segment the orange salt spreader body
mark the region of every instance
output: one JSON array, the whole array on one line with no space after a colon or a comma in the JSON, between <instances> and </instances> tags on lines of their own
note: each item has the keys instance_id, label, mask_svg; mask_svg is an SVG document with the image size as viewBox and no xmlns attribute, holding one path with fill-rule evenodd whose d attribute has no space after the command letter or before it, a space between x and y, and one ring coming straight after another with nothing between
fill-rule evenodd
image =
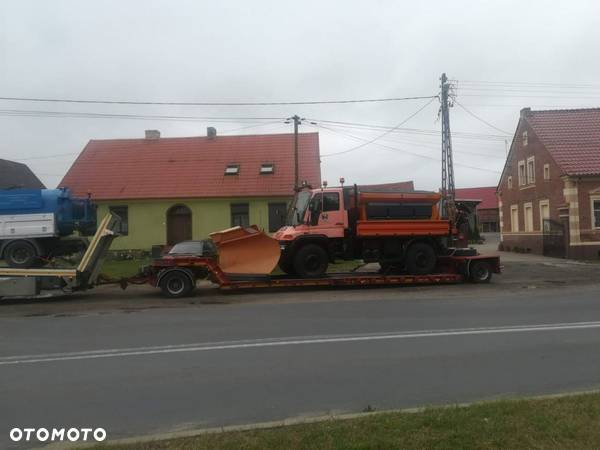
<instances>
[{"instance_id":1,"label":"orange salt spreader body","mask_svg":"<svg viewBox=\"0 0 600 450\"><path fill-rule=\"evenodd\" d=\"M219 255L219 266L225 273L236 274L270 274L277 265L280 257L280 247L278 241L268 236L254 225L250 227L242 227L238 226L216 232L211 233L210 237L217 247Z\"/></svg>"}]
</instances>

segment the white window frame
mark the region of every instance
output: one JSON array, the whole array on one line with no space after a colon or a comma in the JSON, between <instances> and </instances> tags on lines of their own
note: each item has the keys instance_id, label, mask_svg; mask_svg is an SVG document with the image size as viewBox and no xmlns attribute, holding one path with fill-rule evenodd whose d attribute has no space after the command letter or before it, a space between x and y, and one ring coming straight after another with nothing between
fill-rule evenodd
<instances>
[{"instance_id":1,"label":"white window frame","mask_svg":"<svg viewBox=\"0 0 600 450\"><path fill-rule=\"evenodd\" d=\"M240 170L240 165L238 164L228 164L225 169L224 174L227 175L238 175Z\"/></svg>"},{"instance_id":2,"label":"white window frame","mask_svg":"<svg viewBox=\"0 0 600 450\"><path fill-rule=\"evenodd\" d=\"M550 180L550 167L549 163L545 163L543 167L544 172L543 177L544 175L544 180Z\"/></svg>"},{"instance_id":3,"label":"white window frame","mask_svg":"<svg viewBox=\"0 0 600 450\"><path fill-rule=\"evenodd\" d=\"M600 202L600 195L593 195L591 196L590 197L590 208L591 224L591 228L592 230L596 230L600 229L600 226L595 226L595 214L594 203L596 202Z\"/></svg>"},{"instance_id":4,"label":"white window frame","mask_svg":"<svg viewBox=\"0 0 600 450\"><path fill-rule=\"evenodd\" d=\"M508 180L507 181L508 185L508 189L512 189L513 187L513 181L512 176L508 176Z\"/></svg>"},{"instance_id":5,"label":"white window frame","mask_svg":"<svg viewBox=\"0 0 600 450\"><path fill-rule=\"evenodd\" d=\"M542 212L542 208L543 206L547 206L548 210L548 217L546 218L550 219L550 204L549 199L544 199L546 200L540 200L539 202L539 206L540 226L540 231L544 231L544 218Z\"/></svg>"},{"instance_id":6,"label":"white window frame","mask_svg":"<svg viewBox=\"0 0 600 450\"><path fill-rule=\"evenodd\" d=\"M524 231L527 232L533 232L534 230L533 210L533 206L532 202L528 202L523 204L524 218ZM528 208L531 212L531 220L530 227L529 225L528 227L529 223L527 212Z\"/></svg>"},{"instance_id":7,"label":"white window frame","mask_svg":"<svg viewBox=\"0 0 600 450\"><path fill-rule=\"evenodd\" d=\"M522 144L523 146L527 146L528 144L528 133L526 129L522 134Z\"/></svg>"},{"instance_id":8,"label":"white window frame","mask_svg":"<svg viewBox=\"0 0 600 450\"><path fill-rule=\"evenodd\" d=\"M526 185L527 179L525 160L522 160L518 162L518 182L519 186L523 186Z\"/></svg>"},{"instance_id":9,"label":"white window frame","mask_svg":"<svg viewBox=\"0 0 600 450\"><path fill-rule=\"evenodd\" d=\"M518 205L511 205L510 208L511 231L512 232L518 232L519 230L519 209ZM516 215L516 222L514 219Z\"/></svg>"},{"instance_id":10,"label":"white window frame","mask_svg":"<svg viewBox=\"0 0 600 450\"><path fill-rule=\"evenodd\" d=\"M526 169L527 184L535 184L535 158L536 157L532 156L527 158ZM531 164L531 174L529 170L530 164L530 162Z\"/></svg>"}]
</instances>

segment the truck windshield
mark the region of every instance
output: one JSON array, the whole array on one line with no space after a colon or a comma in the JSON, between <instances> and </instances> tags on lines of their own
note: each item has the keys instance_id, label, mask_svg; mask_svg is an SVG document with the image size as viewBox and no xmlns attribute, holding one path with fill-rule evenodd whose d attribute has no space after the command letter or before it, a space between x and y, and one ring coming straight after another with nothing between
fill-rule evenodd
<instances>
[{"instance_id":1,"label":"truck windshield","mask_svg":"<svg viewBox=\"0 0 600 450\"><path fill-rule=\"evenodd\" d=\"M310 200L311 195L311 191L302 191L297 193L295 198L288 212L287 224L293 226L301 224L303 220L306 210Z\"/></svg>"}]
</instances>

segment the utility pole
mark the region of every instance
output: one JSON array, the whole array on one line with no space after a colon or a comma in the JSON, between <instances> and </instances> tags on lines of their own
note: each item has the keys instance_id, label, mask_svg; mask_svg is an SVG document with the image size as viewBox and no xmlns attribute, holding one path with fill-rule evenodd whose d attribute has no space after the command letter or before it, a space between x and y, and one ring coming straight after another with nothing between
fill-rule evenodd
<instances>
[{"instance_id":1,"label":"utility pole","mask_svg":"<svg viewBox=\"0 0 600 450\"><path fill-rule=\"evenodd\" d=\"M294 191L298 191L300 189L299 172L299 160L298 137L298 128L304 119L299 117L297 114L287 119L285 123L291 123L292 120L294 124Z\"/></svg>"},{"instance_id":2,"label":"utility pole","mask_svg":"<svg viewBox=\"0 0 600 450\"><path fill-rule=\"evenodd\" d=\"M445 73L443 73L440 79L441 97L440 95L441 106L440 110L442 126L442 215L451 220L453 225L455 225L456 214L455 195L455 190L452 149L449 113L449 109L452 105L451 83L449 82Z\"/></svg>"}]
</instances>

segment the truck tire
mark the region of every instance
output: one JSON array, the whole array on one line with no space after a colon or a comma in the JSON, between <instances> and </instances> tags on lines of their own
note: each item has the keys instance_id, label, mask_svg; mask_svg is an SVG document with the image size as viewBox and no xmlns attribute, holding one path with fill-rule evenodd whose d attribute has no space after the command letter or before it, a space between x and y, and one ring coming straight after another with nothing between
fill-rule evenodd
<instances>
[{"instance_id":1,"label":"truck tire","mask_svg":"<svg viewBox=\"0 0 600 450\"><path fill-rule=\"evenodd\" d=\"M472 261L469 267L469 278L471 282L476 283L487 283L491 280L492 276L492 271L490 266L488 262L484 261Z\"/></svg>"},{"instance_id":2,"label":"truck tire","mask_svg":"<svg viewBox=\"0 0 600 450\"><path fill-rule=\"evenodd\" d=\"M293 275L296 273L294 267L293 261L291 261L287 258L285 259L281 258L278 264L281 270L285 273L289 275Z\"/></svg>"},{"instance_id":3,"label":"truck tire","mask_svg":"<svg viewBox=\"0 0 600 450\"><path fill-rule=\"evenodd\" d=\"M294 268L296 273L302 277L320 277L325 275L328 265L328 261L329 259L326 251L321 246L314 244L307 244L299 249L294 257Z\"/></svg>"},{"instance_id":4,"label":"truck tire","mask_svg":"<svg viewBox=\"0 0 600 450\"><path fill-rule=\"evenodd\" d=\"M193 282L187 274L178 270L174 270L164 275L164 276L160 281L160 288L163 295L170 298L181 298L190 295L194 288Z\"/></svg>"},{"instance_id":5,"label":"truck tire","mask_svg":"<svg viewBox=\"0 0 600 450\"><path fill-rule=\"evenodd\" d=\"M434 248L430 244L423 242L417 242L410 245L406 253L406 257L405 262L408 273L412 275L426 275L434 272L437 260L436 254Z\"/></svg>"},{"instance_id":6,"label":"truck tire","mask_svg":"<svg viewBox=\"0 0 600 450\"><path fill-rule=\"evenodd\" d=\"M27 241L21 240L9 243L4 250L4 259L10 267L17 268L28 268L33 267L39 263L39 255L37 250L34 245Z\"/></svg>"}]
</instances>

